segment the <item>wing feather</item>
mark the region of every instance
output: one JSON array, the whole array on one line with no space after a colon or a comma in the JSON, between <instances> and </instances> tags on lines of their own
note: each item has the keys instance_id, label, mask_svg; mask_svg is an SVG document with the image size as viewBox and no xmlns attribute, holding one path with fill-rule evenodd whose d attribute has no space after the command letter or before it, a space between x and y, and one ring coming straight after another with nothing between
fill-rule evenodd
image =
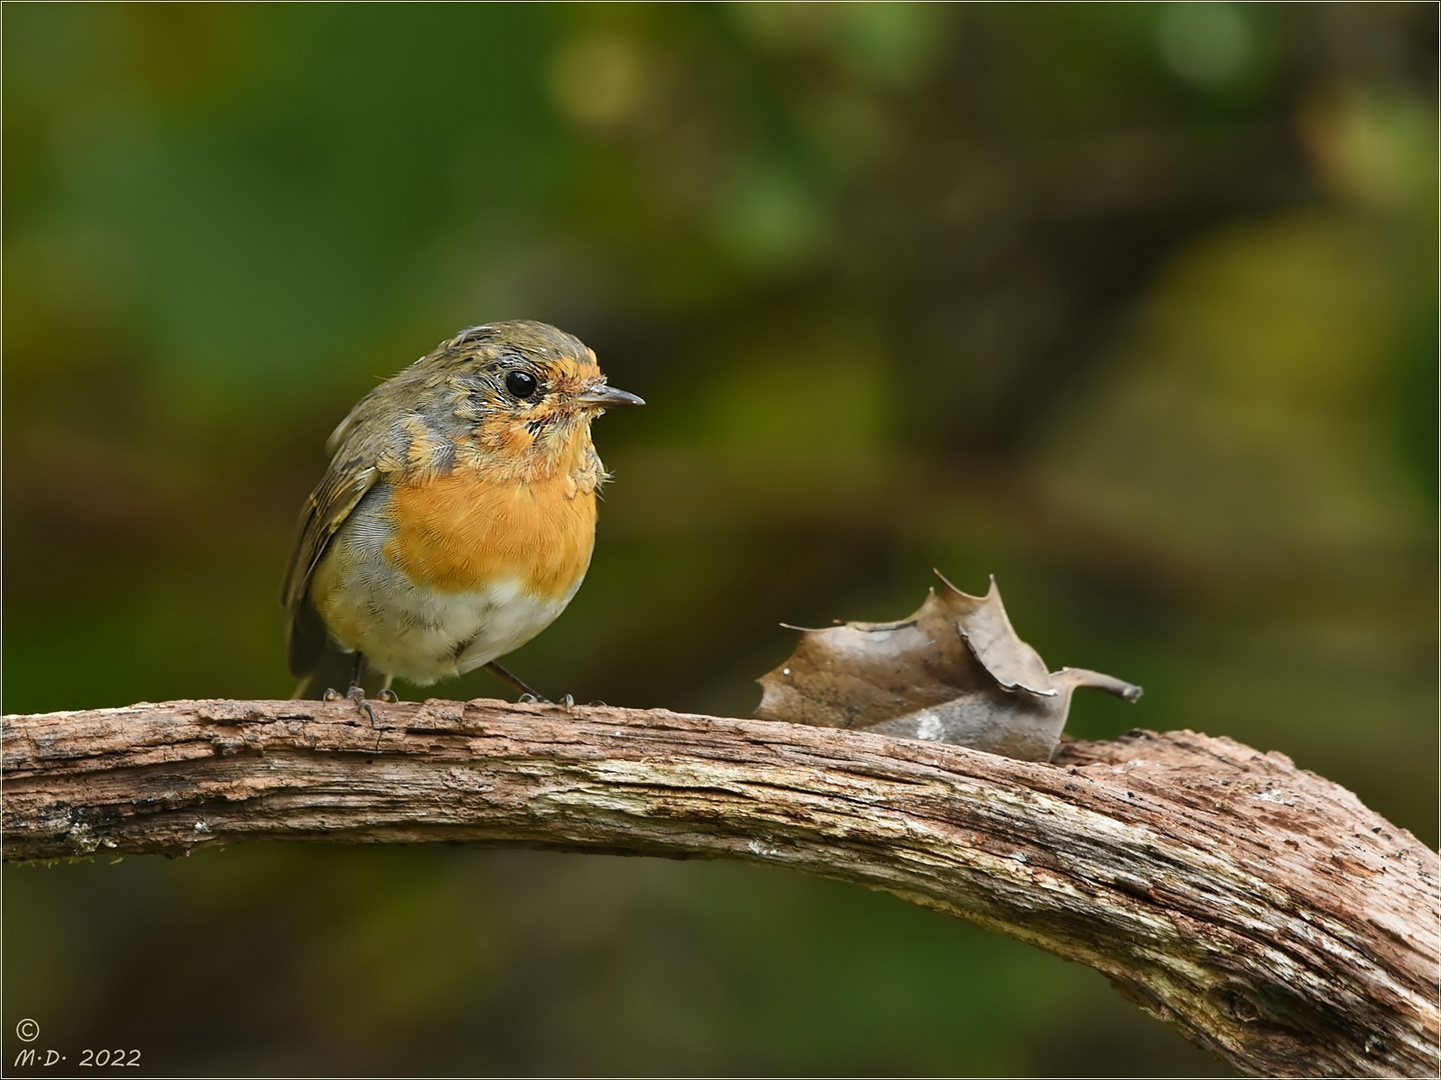
<instances>
[{"instance_id":1,"label":"wing feather","mask_svg":"<svg viewBox=\"0 0 1441 1080\"><path fill-rule=\"evenodd\" d=\"M312 575L333 536L380 477L379 462L389 430L374 391L362 400L336 429L326 446L334 452L327 470L304 506L284 577L280 598L287 611L289 667L298 678L309 674L321 660L327 632L307 597Z\"/></svg>"}]
</instances>

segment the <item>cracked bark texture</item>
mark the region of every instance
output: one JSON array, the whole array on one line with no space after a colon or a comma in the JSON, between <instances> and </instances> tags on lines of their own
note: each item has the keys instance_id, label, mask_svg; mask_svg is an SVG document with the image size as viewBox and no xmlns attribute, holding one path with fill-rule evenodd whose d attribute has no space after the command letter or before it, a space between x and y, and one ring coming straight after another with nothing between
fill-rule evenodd
<instances>
[{"instance_id":1,"label":"cracked bark texture","mask_svg":"<svg viewBox=\"0 0 1441 1080\"><path fill-rule=\"evenodd\" d=\"M184 701L116 709L4 717L3 856L11 861L154 852L169 855L251 839L386 843L455 842L668 856L728 857L790 867L876 888L1023 940L1106 973L1120 992L1241 1070L1258 1075L1437 1075L1438 862L1436 853L1368 809L1350 792L1273 754L1190 732L1134 732L1114 742L1066 742L1050 764L1022 762L952 746L851 731L640 710L434 701L375 705L375 725L348 702Z\"/></svg>"}]
</instances>

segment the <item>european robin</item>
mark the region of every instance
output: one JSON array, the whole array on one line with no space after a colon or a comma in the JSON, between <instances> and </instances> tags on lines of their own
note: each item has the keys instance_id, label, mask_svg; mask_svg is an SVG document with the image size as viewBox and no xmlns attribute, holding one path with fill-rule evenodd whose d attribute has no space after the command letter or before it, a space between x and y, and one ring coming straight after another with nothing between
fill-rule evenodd
<instances>
[{"instance_id":1,"label":"european robin","mask_svg":"<svg viewBox=\"0 0 1441 1080\"><path fill-rule=\"evenodd\" d=\"M608 478L591 440L591 421L607 407L644 404L641 398L608 385L592 351L571 335L539 322L511 321L466 328L366 395L329 437L330 465L304 507L281 595L288 614L290 671L302 680L296 697L326 697L348 680L349 694L364 705L363 670L382 678L385 695L394 676L424 685L487 665L522 691L535 693L494 661L526 643L558 617L578 590L589 565L594 543L597 491Z\"/></svg>"}]
</instances>

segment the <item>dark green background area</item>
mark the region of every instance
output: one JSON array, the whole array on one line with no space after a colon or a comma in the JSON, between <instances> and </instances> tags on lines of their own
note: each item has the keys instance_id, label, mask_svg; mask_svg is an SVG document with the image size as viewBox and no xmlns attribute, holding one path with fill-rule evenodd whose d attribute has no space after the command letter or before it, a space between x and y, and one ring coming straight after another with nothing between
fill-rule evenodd
<instances>
[{"instance_id":1,"label":"dark green background area","mask_svg":"<svg viewBox=\"0 0 1441 1080\"><path fill-rule=\"evenodd\" d=\"M1433 845L1437 842L1436 9L1430 5L635 5L9 5L4 8L4 710L22 713L178 697L286 697L278 583L299 505L323 467L323 439L362 393L467 324L513 317L550 320L594 346L611 380L650 405L600 419L595 439L611 471L591 574L566 614L510 663L554 695L745 716L800 625L898 618L917 608L936 568L973 593L996 574L1015 625L1051 664L1101 668L1147 687L1138 706L1081 694L1068 730L1082 738L1184 726L1290 754ZM140 1047L147 1070L170 1073L1226 1074L1224 1067L1118 997L1098 974L882 895L760 867L462 849L362 850L259 844L180 859L5 868L4 1053L22 1016L40 1021L43 1045ZM506 688L478 674L407 695L491 696Z\"/></svg>"}]
</instances>

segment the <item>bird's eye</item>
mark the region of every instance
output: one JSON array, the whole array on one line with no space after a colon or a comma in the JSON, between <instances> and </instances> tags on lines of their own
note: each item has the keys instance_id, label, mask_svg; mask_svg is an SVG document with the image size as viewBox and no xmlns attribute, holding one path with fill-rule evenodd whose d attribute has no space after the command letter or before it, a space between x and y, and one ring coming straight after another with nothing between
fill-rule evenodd
<instances>
[{"instance_id":1,"label":"bird's eye","mask_svg":"<svg viewBox=\"0 0 1441 1080\"><path fill-rule=\"evenodd\" d=\"M508 373L505 379L505 385L510 394L519 399L527 399L533 396L538 388L538 383L534 376L524 371L515 370Z\"/></svg>"}]
</instances>

